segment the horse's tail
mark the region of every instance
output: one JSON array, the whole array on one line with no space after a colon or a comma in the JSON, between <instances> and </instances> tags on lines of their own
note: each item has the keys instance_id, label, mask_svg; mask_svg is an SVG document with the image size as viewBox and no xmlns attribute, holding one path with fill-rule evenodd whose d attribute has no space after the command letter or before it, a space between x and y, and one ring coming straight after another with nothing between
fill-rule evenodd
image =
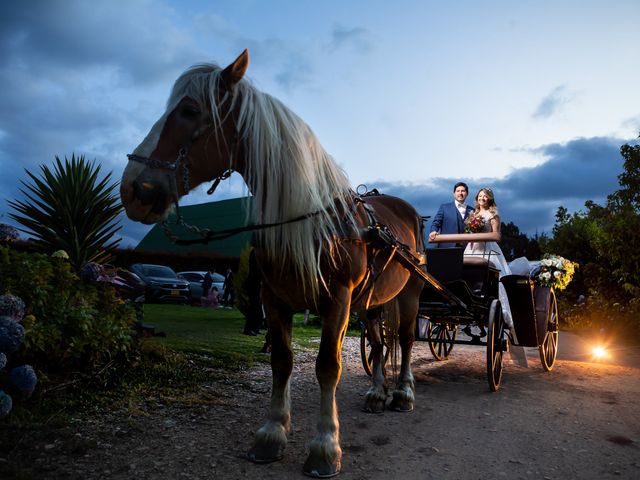
<instances>
[{"instance_id":1,"label":"horse's tail","mask_svg":"<svg viewBox=\"0 0 640 480\"><path fill-rule=\"evenodd\" d=\"M396 297L383 305L384 333L385 342L390 353L389 360L392 367L393 375L394 379L397 375L397 371L399 347L399 338L398 334L400 325L400 318L399 303Z\"/></svg>"}]
</instances>

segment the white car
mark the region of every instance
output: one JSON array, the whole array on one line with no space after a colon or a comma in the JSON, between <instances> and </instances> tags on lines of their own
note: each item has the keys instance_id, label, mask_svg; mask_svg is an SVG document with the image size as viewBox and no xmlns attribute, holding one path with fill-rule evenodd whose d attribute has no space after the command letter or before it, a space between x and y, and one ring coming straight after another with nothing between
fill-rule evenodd
<instances>
[{"instance_id":1,"label":"white car","mask_svg":"<svg viewBox=\"0 0 640 480\"><path fill-rule=\"evenodd\" d=\"M179 277L189 282L191 290L191 303L199 303L202 296L202 283L207 272L205 271L185 271L176 273ZM221 274L213 272L213 280L212 287L217 287L219 294L219 298L222 298L223 294L224 276Z\"/></svg>"}]
</instances>

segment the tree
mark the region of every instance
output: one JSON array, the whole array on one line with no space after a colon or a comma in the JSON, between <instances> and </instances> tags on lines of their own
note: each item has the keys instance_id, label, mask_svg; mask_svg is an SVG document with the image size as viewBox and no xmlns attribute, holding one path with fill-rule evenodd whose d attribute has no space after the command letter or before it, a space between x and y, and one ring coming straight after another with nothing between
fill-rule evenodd
<instances>
[{"instance_id":1,"label":"tree","mask_svg":"<svg viewBox=\"0 0 640 480\"><path fill-rule=\"evenodd\" d=\"M113 194L116 184L110 182L111 172L99 181L100 167L85 160L84 155L77 158L73 154L71 160L65 159L64 165L56 155L55 159L56 163L53 171L45 165L40 165L41 173L40 179L25 169L33 183L20 182L27 188L21 191L28 200L7 201L16 212L8 215L26 228L20 230L32 236L43 251L49 254L59 250L66 252L73 267L79 271L85 263L92 261L103 263L110 259L110 250L116 247L120 239L112 240L113 236L120 228L114 220L123 209L117 197Z\"/></svg>"},{"instance_id":2,"label":"tree","mask_svg":"<svg viewBox=\"0 0 640 480\"><path fill-rule=\"evenodd\" d=\"M623 204L631 206L636 212L640 213L640 145L632 145L624 144L620 150L622 155L625 160L623 166L623 171L618 177L619 182L621 189L616 192L613 199Z\"/></svg>"},{"instance_id":3,"label":"tree","mask_svg":"<svg viewBox=\"0 0 640 480\"><path fill-rule=\"evenodd\" d=\"M601 256L606 258L611 266L610 274L615 280L619 287L634 297L640 303L640 145L632 145L625 144L620 148L621 154L624 158L623 171L618 177L619 183L621 188L607 197L606 207L602 207L590 201L585 204L589 210L589 215L598 225L600 229L600 234L596 239L595 245Z\"/></svg>"},{"instance_id":4,"label":"tree","mask_svg":"<svg viewBox=\"0 0 640 480\"><path fill-rule=\"evenodd\" d=\"M508 261L521 257L525 257L531 260L540 259L541 251L536 238L530 238L525 234L520 232L519 228L512 222L507 224L501 223L501 236L500 247Z\"/></svg>"}]
</instances>

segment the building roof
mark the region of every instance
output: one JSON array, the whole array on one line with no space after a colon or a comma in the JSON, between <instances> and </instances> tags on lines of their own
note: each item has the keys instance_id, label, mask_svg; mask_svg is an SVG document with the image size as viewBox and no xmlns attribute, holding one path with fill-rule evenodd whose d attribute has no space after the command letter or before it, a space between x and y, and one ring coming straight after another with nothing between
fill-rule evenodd
<instances>
[{"instance_id":1,"label":"building roof","mask_svg":"<svg viewBox=\"0 0 640 480\"><path fill-rule=\"evenodd\" d=\"M180 212L186 223L201 228L207 228L213 231L220 231L240 227L246 225L248 221L247 211L251 207L252 197L239 198L180 207ZM135 250L150 252L190 253L195 252L211 254L222 257L237 258L250 241L252 232L243 232L221 240L214 240L207 244L179 245L173 244L165 234L161 224L156 224L139 243ZM180 225L170 225L171 233L181 239L196 239L201 237ZM170 223L175 222L176 218L175 214L171 214L168 219Z\"/></svg>"}]
</instances>

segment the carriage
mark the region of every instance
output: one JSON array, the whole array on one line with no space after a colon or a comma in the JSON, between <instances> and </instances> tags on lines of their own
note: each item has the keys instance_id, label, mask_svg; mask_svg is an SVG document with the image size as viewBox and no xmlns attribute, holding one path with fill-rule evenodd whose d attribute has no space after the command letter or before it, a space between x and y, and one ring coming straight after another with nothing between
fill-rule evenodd
<instances>
[{"instance_id":1,"label":"carriage","mask_svg":"<svg viewBox=\"0 0 640 480\"><path fill-rule=\"evenodd\" d=\"M486 347L486 367L490 391L498 390L502 378L504 354L509 351L510 345L538 348L542 366L545 371L551 371L555 363L558 343L558 310L554 291L551 287L538 285L528 273L507 275L499 279L499 271L490 261L491 253L485 256L464 255L463 248L429 248L425 251L428 276L432 278L425 285L420 297L418 318L416 324L416 340L427 342L434 358L439 361L449 357L455 344L477 345ZM371 375L371 335L364 323L361 335L361 354L364 370ZM514 327L507 325L500 305L499 290L500 282L504 286L511 309ZM384 317L378 323L380 330L379 334L385 344L385 361L389 358L391 342L385 339Z\"/></svg>"}]
</instances>

